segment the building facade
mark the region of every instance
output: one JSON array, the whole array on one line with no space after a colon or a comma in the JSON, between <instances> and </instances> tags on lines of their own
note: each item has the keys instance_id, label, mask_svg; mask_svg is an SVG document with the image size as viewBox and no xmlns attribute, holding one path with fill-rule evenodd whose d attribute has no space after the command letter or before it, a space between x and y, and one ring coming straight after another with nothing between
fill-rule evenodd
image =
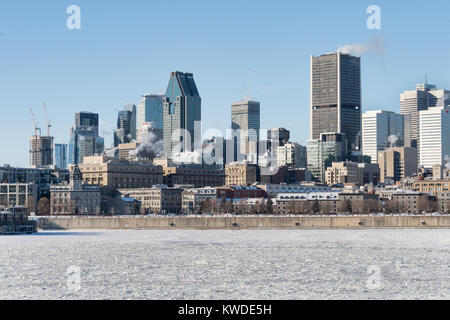
<instances>
[{"instance_id":1,"label":"building facade","mask_svg":"<svg viewBox=\"0 0 450 320\"><path fill-rule=\"evenodd\" d=\"M142 133L142 129L144 124L151 124L153 128L158 129L162 132L163 128L163 111L164 95L160 94L149 94L143 96L141 102L137 108L137 139L139 140Z\"/></svg>"},{"instance_id":2,"label":"building facade","mask_svg":"<svg viewBox=\"0 0 450 320\"><path fill-rule=\"evenodd\" d=\"M156 214L178 214L182 212L182 195L183 189L179 188L171 188L164 185L156 185L152 188L138 189L133 188L131 189L120 189L119 192L123 195L140 201L141 208L145 213Z\"/></svg>"},{"instance_id":3,"label":"building facade","mask_svg":"<svg viewBox=\"0 0 450 320\"><path fill-rule=\"evenodd\" d=\"M362 116L362 133L363 155L370 156L372 164L378 162L377 156L379 151L382 151L390 147L400 147L404 146L404 117L403 115L388 111L377 110L375 111L367 111Z\"/></svg>"},{"instance_id":4,"label":"building facade","mask_svg":"<svg viewBox=\"0 0 450 320\"><path fill-rule=\"evenodd\" d=\"M75 126L70 129L69 154L69 164L75 165L83 163L85 157L103 154L104 148L104 139L99 136L99 118L98 114L89 112L80 112L75 115Z\"/></svg>"},{"instance_id":5,"label":"building facade","mask_svg":"<svg viewBox=\"0 0 450 320\"><path fill-rule=\"evenodd\" d=\"M35 168L48 167L53 165L53 142L54 138L49 136L34 135L30 137L30 166Z\"/></svg>"},{"instance_id":6,"label":"building facade","mask_svg":"<svg viewBox=\"0 0 450 320\"><path fill-rule=\"evenodd\" d=\"M51 215L96 215L100 214L101 200L101 196L100 187L89 185L83 183L82 174L79 168L75 165L72 169L69 183L54 185L51 186L51 194L50 207Z\"/></svg>"},{"instance_id":7,"label":"building facade","mask_svg":"<svg viewBox=\"0 0 450 320\"><path fill-rule=\"evenodd\" d=\"M257 165L258 159L258 147L260 124L260 103L255 101L248 101L233 103L231 108L232 114L232 122L231 127L234 133L235 149L236 153L233 160L237 161L246 160Z\"/></svg>"},{"instance_id":8,"label":"building facade","mask_svg":"<svg viewBox=\"0 0 450 320\"><path fill-rule=\"evenodd\" d=\"M325 182L325 172L327 168L331 166L333 162L343 161L347 152L347 145L345 135L337 133L322 133L319 140L315 140L309 141L307 149L307 167L311 174L312 180L320 182Z\"/></svg>"},{"instance_id":9,"label":"building facade","mask_svg":"<svg viewBox=\"0 0 450 320\"><path fill-rule=\"evenodd\" d=\"M161 166L154 166L152 163L144 161L129 161L116 159L103 156L93 156L91 157L86 157L84 163L79 165L79 168L83 176L83 181L91 185L106 186L118 189L125 188L150 188L155 185L159 185L163 183L163 170Z\"/></svg>"},{"instance_id":10,"label":"building facade","mask_svg":"<svg viewBox=\"0 0 450 320\"><path fill-rule=\"evenodd\" d=\"M189 152L194 150L195 135L194 131L196 123L200 124L201 120L201 98L197 89L192 73L186 73L175 71L171 75L164 99L163 108L164 126L163 130L164 152L167 157L172 157L172 153ZM200 136L200 141L196 141L201 145L201 132L197 132Z\"/></svg>"},{"instance_id":11,"label":"building facade","mask_svg":"<svg viewBox=\"0 0 450 320\"><path fill-rule=\"evenodd\" d=\"M426 83L422 84L418 84L415 90L404 91L400 96L400 113L408 116L405 119L410 122L404 125L410 130L406 130L405 135L406 146L419 148L420 136L419 127L419 111L427 110L432 107L444 107L450 105L450 91L446 90L438 90L436 86Z\"/></svg>"},{"instance_id":12,"label":"building facade","mask_svg":"<svg viewBox=\"0 0 450 320\"><path fill-rule=\"evenodd\" d=\"M254 164L248 163L231 163L225 166L225 171L226 179L225 184L228 186L248 186L258 181L258 166Z\"/></svg>"},{"instance_id":13,"label":"building facade","mask_svg":"<svg viewBox=\"0 0 450 320\"><path fill-rule=\"evenodd\" d=\"M290 168L307 168L307 148L297 143L288 142L283 145L277 148L277 161L279 167L286 166Z\"/></svg>"},{"instance_id":14,"label":"building facade","mask_svg":"<svg viewBox=\"0 0 450 320\"><path fill-rule=\"evenodd\" d=\"M37 209L38 193L38 189L36 183L21 183L17 182L15 183L0 183L0 207L8 208L18 206L23 207L27 207L32 210L29 212L33 212Z\"/></svg>"},{"instance_id":15,"label":"building facade","mask_svg":"<svg viewBox=\"0 0 450 320\"><path fill-rule=\"evenodd\" d=\"M416 176L418 171L417 158L417 149L410 147L398 147L396 148L390 148L384 151L378 152L378 164L380 168L380 181L383 183L389 183L401 181L405 178L409 177Z\"/></svg>"},{"instance_id":16,"label":"building facade","mask_svg":"<svg viewBox=\"0 0 450 320\"><path fill-rule=\"evenodd\" d=\"M433 166L441 166L445 167L450 159L450 106L448 107L434 107L424 111L421 111L419 117L420 130L419 141L419 164L426 168L433 168Z\"/></svg>"},{"instance_id":17,"label":"building facade","mask_svg":"<svg viewBox=\"0 0 450 320\"><path fill-rule=\"evenodd\" d=\"M331 167L327 168L325 175L326 183L331 186L333 185L340 184L344 185L349 184L363 185L364 182L363 177L363 169L355 162L346 161L344 162L333 162Z\"/></svg>"},{"instance_id":18,"label":"building facade","mask_svg":"<svg viewBox=\"0 0 450 320\"><path fill-rule=\"evenodd\" d=\"M361 110L362 106L361 89L361 73L360 58L339 52L325 54L318 57L311 57L311 140L319 140L322 133L331 132L343 133L346 135L348 152L357 151L361 151Z\"/></svg>"},{"instance_id":19,"label":"building facade","mask_svg":"<svg viewBox=\"0 0 450 320\"><path fill-rule=\"evenodd\" d=\"M55 162L54 164L56 169L67 169L68 165L67 156L67 144L55 144L54 151L54 158Z\"/></svg>"}]
</instances>

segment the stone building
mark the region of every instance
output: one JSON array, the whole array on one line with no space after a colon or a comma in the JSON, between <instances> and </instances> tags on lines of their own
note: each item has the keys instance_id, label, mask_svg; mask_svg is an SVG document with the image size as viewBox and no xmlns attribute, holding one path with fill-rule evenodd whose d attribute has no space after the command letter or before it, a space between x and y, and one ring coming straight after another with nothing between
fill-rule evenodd
<instances>
[{"instance_id":1,"label":"stone building","mask_svg":"<svg viewBox=\"0 0 450 320\"><path fill-rule=\"evenodd\" d=\"M225 170L226 180L225 184L228 186L248 186L258 181L258 166L254 164L246 163L238 163L237 162L226 165Z\"/></svg>"},{"instance_id":2,"label":"stone building","mask_svg":"<svg viewBox=\"0 0 450 320\"><path fill-rule=\"evenodd\" d=\"M155 187L143 189L120 189L119 191L123 196L135 199L140 201L142 211L145 213L162 214L179 214L182 210L182 195L183 189L179 188L172 188L165 185L155 185Z\"/></svg>"},{"instance_id":3,"label":"stone building","mask_svg":"<svg viewBox=\"0 0 450 320\"><path fill-rule=\"evenodd\" d=\"M347 161L344 162L333 162L331 167L327 168L325 175L325 180L327 184L331 186L338 184L354 184L363 185L363 168L359 167L358 163Z\"/></svg>"},{"instance_id":4,"label":"stone building","mask_svg":"<svg viewBox=\"0 0 450 320\"><path fill-rule=\"evenodd\" d=\"M96 215L100 214L101 196L100 187L89 185L83 182L82 174L78 166L76 164L72 170L69 183L60 184L51 186L51 199L50 203L51 209L51 215L79 215L83 214L90 215Z\"/></svg>"},{"instance_id":5,"label":"stone building","mask_svg":"<svg viewBox=\"0 0 450 320\"><path fill-rule=\"evenodd\" d=\"M84 163L79 165L79 167L83 175L83 179L87 184L112 187L117 189L124 188L150 188L155 185L162 184L163 182L163 170L161 166L156 166L149 162L143 161L134 161L120 160L115 158L111 158L103 156L84 157Z\"/></svg>"}]
</instances>

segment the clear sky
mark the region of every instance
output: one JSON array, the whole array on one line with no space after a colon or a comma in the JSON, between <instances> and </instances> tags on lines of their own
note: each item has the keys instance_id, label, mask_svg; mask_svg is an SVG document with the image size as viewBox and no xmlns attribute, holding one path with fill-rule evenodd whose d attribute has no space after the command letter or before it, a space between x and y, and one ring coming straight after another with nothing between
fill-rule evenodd
<instances>
[{"instance_id":1,"label":"clear sky","mask_svg":"<svg viewBox=\"0 0 450 320\"><path fill-rule=\"evenodd\" d=\"M367 43L374 39L378 41L378 48L362 55L363 110L380 109L399 111L399 94L424 81L426 74L430 83L450 90L450 0L397 0L393 1L357 0L334 1L232 0L132 0L128 1L74 0L36 0L0 1L0 164L28 166L28 138L34 131L29 109L33 108L41 127L45 127L42 103L46 101L56 142L69 142L69 128L74 122L74 113L81 111L92 111L100 114L102 132L109 147L118 110L128 103L139 104L142 94L165 92L171 71L193 72L202 100L203 128L228 129L231 121L231 104L248 95L249 69L253 72L252 97L261 102L261 128L284 127L290 130L294 141L305 143L309 136L310 56L336 51L342 45ZM67 7L73 4L81 7L81 30L70 30L66 27ZM381 8L381 30L369 30L365 24L369 16L365 11L372 4Z\"/></svg>"}]
</instances>

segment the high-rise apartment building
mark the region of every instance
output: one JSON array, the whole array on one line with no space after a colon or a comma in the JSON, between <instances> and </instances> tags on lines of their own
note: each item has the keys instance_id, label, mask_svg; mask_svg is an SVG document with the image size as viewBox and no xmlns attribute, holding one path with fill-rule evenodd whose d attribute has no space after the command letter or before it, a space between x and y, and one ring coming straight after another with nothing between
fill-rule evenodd
<instances>
[{"instance_id":1,"label":"high-rise apartment building","mask_svg":"<svg viewBox=\"0 0 450 320\"><path fill-rule=\"evenodd\" d=\"M55 144L54 147L54 159L55 163L54 164L56 169L67 169L68 164L67 159L67 144Z\"/></svg>"},{"instance_id":2,"label":"high-rise apartment building","mask_svg":"<svg viewBox=\"0 0 450 320\"><path fill-rule=\"evenodd\" d=\"M98 114L89 112L80 112L75 115L75 127L70 128L69 155L69 164L82 164L84 157L96 155L103 153L104 149L104 139L99 136L99 118Z\"/></svg>"},{"instance_id":3,"label":"high-rise apartment building","mask_svg":"<svg viewBox=\"0 0 450 320\"><path fill-rule=\"evenodd\" d=\"M197 89L192 73L186 73L175 71L171 75L164 99L163 108L164 126L163 130L164 148L164 152L167 157L172 157L172 153L189 152L193 151L195 138L194 131L196 123L201 124L201 98ZM200 137L198 142L200 149L202 144L201 137L201 132L196 132Z\"/></svg>"},{"instance_id":4,"label":"high-rise apartment building","mask_svg":"<svg viewBox=\"0 0 450 320\"><path fill-rule=\"evenodd\" d=\"M342 133L346 135L348 152L359 152L361 148L361 110L362 106L361 89L361 75L360 58L339 52L325 54L318 57L311 57L311 140L316 140L320 139L320 134L330 132Z\"/></svg>"},{"instance_id":5,"label":"high-rise apartment building","mask_svg":"<svg viewBox=\"0 0 450 320\"><path fill-rule=\"evenodd\" d=\"M419 164L426 168L431 168L434 166L441 166L443 167L450 162L450 106L448 107L436 107L421 111L419 116L420 132L420 153Z\"/></svg>"},{"instance_id":6,"label":"high-rise apartment building","mask_svg":"<svg viewBox=\"0 0 450 320\"><path fill-rule=\"evenodd\" d=\"M423 84L418 84L415 90L406 91L400 95L400 113L409 116L404 119L409 121L409 123L405 122L405 127L409 128L405 132L405 136L406 146L416 147L420 149L418 145L420 139L419 130L419 112L434 107L442 107L450 105L450 91L446 90L440 90L434 85L425 83Z\"/></svg>"},{"instance_id":7,"label":"high-rise apartment building","mask_svg":"<svg viewBox=\"0 0 450 320\"><path fill-rule=\"evenodd\" d=\"M378 152L390 147L400 147L404 145L404 122L403 115L394 112L377 110L375 111L367 111L362 116L362 139L363 155L370 156L371 158L371 163L377 163Z\"/></svg>"},{"instance_id":8,"label":"high-rise apartment building","mask_svg":"<svg viewBox=\"0 0 450 320\"><path fill-rule=\"evenodd\" d=\"M232 122L231 126L234 133L235 152L236 150L235 160L242 160L239 155L243 155L243 158L252 163L256 164L258 161L258 148L260 124L260 103L255 101L250 101L237 102L232 104Z\"/></svg>"}]
</instances>

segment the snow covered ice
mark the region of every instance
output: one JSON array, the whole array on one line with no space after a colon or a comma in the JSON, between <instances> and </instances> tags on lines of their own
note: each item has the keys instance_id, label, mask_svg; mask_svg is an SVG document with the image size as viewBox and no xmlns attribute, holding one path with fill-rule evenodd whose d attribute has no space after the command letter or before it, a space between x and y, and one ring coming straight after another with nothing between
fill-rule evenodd
<instances>
[{"instance_id":1,"label":"snow covered ice","mask_svg":"<svg viewBox=\"0 0 450 320\"><path fill-rule=\"evenodd\" d=\"M171 231L115 231L93 230L43 232L30 236L14 236L0 237L0 299L228 299L450 299L450 267L449 263L450 229L373 229L368 230L292 230L282 231L252 230L232 231L218 230L202 231L189 230ZM70 287L68 269L75 266L80 271L78 291ZM380 270L378 286L374 287L368 284L373 274L367 273L372 265Z\"/></svg>"}]
</instances>

